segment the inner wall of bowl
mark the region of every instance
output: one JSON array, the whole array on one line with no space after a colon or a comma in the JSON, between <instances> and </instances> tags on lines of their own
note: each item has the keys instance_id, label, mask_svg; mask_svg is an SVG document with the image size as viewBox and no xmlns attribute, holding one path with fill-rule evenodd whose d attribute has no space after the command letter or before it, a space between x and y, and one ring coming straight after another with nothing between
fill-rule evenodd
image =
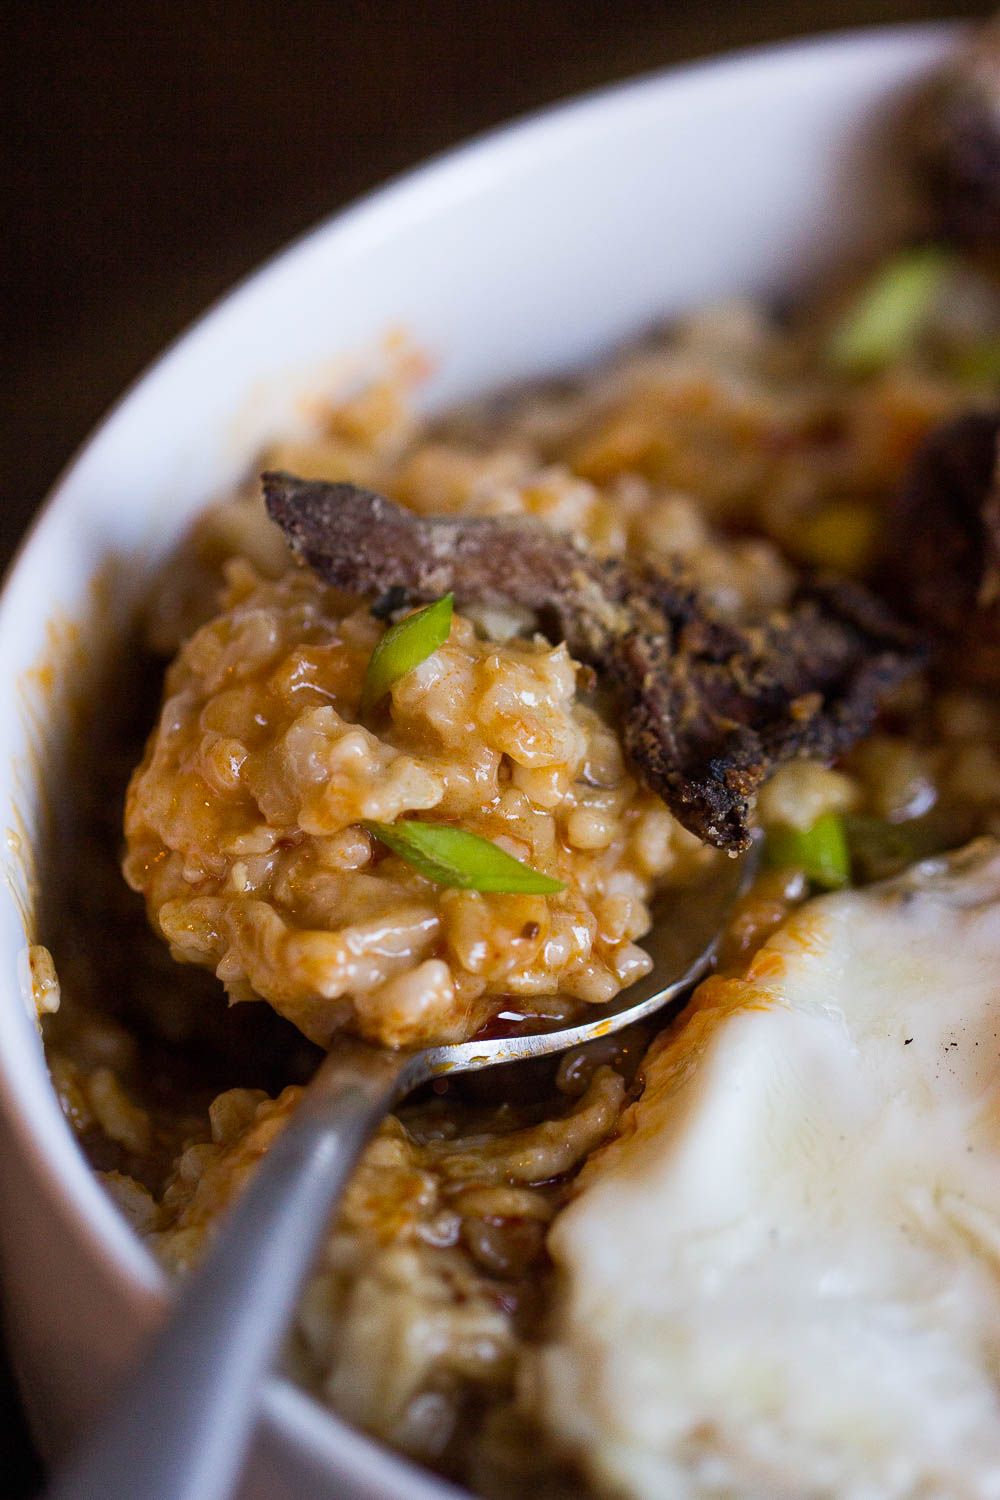
<instances>
[{"instance_id":1,"label":"inner wall of bowl","mask_svg":"<svg viewBox=\"0 0 1000 1500\"><path fill-rule=\"evenodd\" d=\"M951 29L920 28L842 38L729 59L622 87L511 128L415 174L318 230L242 287L168 353L103 426L61 483L0 597L0 687L10 711L0 717L0 796L22 847L7 843L8 887L0 902L0 1056L12 1196L1 1232L15 1339L36 1417L69 1432L87 1414L155 1308L159 1278L87 1170L57 1112L18 974L31 891L29 852L42 830L46 788L60 787L61 750L90 671L117 639L157 567L201 506L245 476L264 442L307 421L310 405L378 363L385 335L399 329L433 364L421 399L432 408L527 377L574 368L671 313L734 291L784 298L836 262L892 237L905 211L891 122L911 89L954 43ZM312 1459L360 1474L368 1460L338 1450L337 1429L315 1409ZM405 1493L388 1477L378 1493ZM371 1473L357 1493L375 1494Z\"/></svg>"}]
</instances>

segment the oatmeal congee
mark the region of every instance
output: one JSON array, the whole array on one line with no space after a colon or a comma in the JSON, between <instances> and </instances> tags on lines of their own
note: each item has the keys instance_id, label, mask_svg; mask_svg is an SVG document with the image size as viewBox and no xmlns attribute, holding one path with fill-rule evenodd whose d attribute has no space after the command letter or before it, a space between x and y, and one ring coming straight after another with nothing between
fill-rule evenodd
<instances>
[{"instance_id":1,"label":"oatmeal congee","mask_svg":"<svg viewBox=\"0 0 1000 1500\"><path fill-rule=\"evenodd\" d=\"M721 736L720 771L765 840L766 858L723 935L717 975L681 1014L522 1068L444 1080L402 1104L367 1147L323 1245L285 1350L295 1380L363 1431L490 1500L662 1497L730 1494L802 1500L808 1463L825 1464L831 1380L856 1407L855 1349L818 1361L798 1334L817 1299L787 1300L789 1344L778 1370L765 1287L785 1292L809 1257L778 1263L769 1219L729 1211L739 1194L785 1194L789 1171L804 1161L796 1244L826 1247L810 1216L839 1181L856 1209L857 1170L832 1171L845 1136L834 1110L826 1154L810 1155L830 1055L878 1112L881 1086L863 1059L891 1046L894 1101L918 1078L903 1147L915 1181L928 1161L920 1101L959 1072L959 1030L926 1052L943 1025L940 997L889 969L868 1018L856 1008L882 961L927 936L912 914L917 891L950 943L995 876L993 844L911 886L907 871L929 855L1000 836L1000 712L995 691L923 612L939 655L914 654L906 679L892 678L891 635L874 617L900 607L900 495L934 510L926 469L988 478L1000 419L991 382L957 364L970 299L1000 326L1000 297L983 270L957 259L917 340L863 372L830 363L828 334L858 290L827 292L786 321L747 304L699 312L580 377L423 421L398 377L330 402L310 442L275 446L259 467L368 489L412 521L530 522L564 542L608 609L599 636L620 674L604 671L569 594L563 633L521 598L460 596L446 636L361 710L373 654L424 599L335 586L298 562L262 505L258 479L208 511L148 603L141 651L124 652L125 687L98 708L92 758L74 783L78 830L59 850L38 986L53 1078L66 1114L115 1201L163 1263L181 1275L199 1261L262 1155L293 1113L320 1054L345 1028L394 1047L457 1039L537 1013L562 1021L620 993L649 966L642 946L656 895L727 855L681 826L668 750L661 798L644 773L646 711L658 685L625 677L630 660L666 662L685 730ZM537 894L444 885L371 832L421 824L463 830L557 886ZM837 1448L864 1491L913 1499L965 1449L926 1420L921 1451L947 1466L890 1491L900 1446ZM983 1239L982 1223L963 1209L960 1235L934 1221L934 1275L910 1278L911 1308ZM899 1234L897 1139L877 1157L859 1147L885 1234ZM903 1261L864 1240L869 1214L859 1216L857 1284L885 1265L877 1295L895 1297ZM961 1324L965 1367L989 1394L992 1352L977 1349L980 1313ZM956 1133L948 1169L971 1183L981 1160ZM844 734L828 754L805 731L819 708ZM753 740L771 758L756 784L734 750ZM768 1456L786 1448L785 1413L797 1423L783 1490ZM850 1430L870 1433L879 1392ZM823 1048L795 1050L822 1018ZM123 801L128 885L118 865ZM776 1077L790 1083L776 1128ZM928 1234L924 1220L906 1227L907 1247ZM833 1200L829 1225L855 1221ZM970 1276L990 1306L989 1274Z\"/></svg>"}]
</instances>

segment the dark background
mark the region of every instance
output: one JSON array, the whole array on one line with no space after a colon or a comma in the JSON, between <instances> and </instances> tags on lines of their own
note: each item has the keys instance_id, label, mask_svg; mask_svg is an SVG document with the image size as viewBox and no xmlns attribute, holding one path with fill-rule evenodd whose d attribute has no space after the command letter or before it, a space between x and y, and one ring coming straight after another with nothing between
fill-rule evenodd
<instances>
[{"instance_id":1,"label":"dark background","mask_svg":"<svg viewBox=\"0 0 1000 1500\"><path fill-rule=\"evenodd\" d=\"M7 0L7 37L0 49L0 81L9 137L0 156L0 263L5 300L0 418L0 562L4 562L40 499L103 411L161 348L215 297L291 237L363 190L471 133L574 92L640 71L723 49L851 25L990 13L990 4L941 0L660 0L505 0L386 0L380 4L164 0L159 5ZM33 1492L39 1474L17 1419L10 1376L0 1365L0 1421L9 1433L0 1472L13 1475L8 1500Z\"/></svg>"}]
</instances>

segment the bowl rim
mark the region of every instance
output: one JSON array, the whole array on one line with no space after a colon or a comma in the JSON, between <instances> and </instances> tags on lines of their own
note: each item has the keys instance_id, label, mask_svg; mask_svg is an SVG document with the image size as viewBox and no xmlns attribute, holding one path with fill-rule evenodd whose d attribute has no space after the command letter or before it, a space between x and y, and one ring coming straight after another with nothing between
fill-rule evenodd
<instances>
[{"instance_id":1,"label":"bowl rim","mask_svg":"<svg viewBox=\"0 0 1000 1500\"><path fill-rule=\"evenodd\" d=\"M847 28L737 49L641 73L538 108L476 135L406 170L324 217L252 269L176 335L127 387L68 460L23 535L0 581L0 639L17 626L13 595L26 560L58 531L83 463L128 423L130 406L227 319L244 316L244 307L275 278L293 278L304 257L324 252L331 240L369 239L400 234L408 221L433 214L438 203L467 196L472 175L480 192L484 173L496 180L516 173L526 155L558 151L568 137L603 131L616 116L662 91L717 89L722 79L745 71L773 77L808 65L846 65L855 54L882 52L888 65L904 51L932 66L953 52L969 24L958 20ZM149 1321L166 1300L168 1279L97 1180L59 1107L37 1035L25 1007L16 998L0 1007L0 1087L6 1120L21 1158L61 1204L83 1243L115 1274L122 1304ZM376 1480L382 1494L428 1500L467 1493L355 1429L286 1377L273 1375L262 1392L261 1425L343 1480Z\"/></svg>"}]
</instances>

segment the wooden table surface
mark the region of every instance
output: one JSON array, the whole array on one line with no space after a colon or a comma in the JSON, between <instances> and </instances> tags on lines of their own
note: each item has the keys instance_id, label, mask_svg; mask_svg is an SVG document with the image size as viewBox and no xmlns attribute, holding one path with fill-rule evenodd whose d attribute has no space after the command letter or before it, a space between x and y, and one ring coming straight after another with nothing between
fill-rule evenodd
<instances>
[{"instance_id":1,"label":"wooden table surface","mask_svg":"<svg viewBox=\"0 0 1000 1500\"><path fill-rule=\"evenodd\" d=\"M295 0L173 0L158 5L18 0L7 11L3 87L10 137L0 163L6 222L0 243L7 297L0 425L0 560L5 560L55 476L104 410L167 342L220 293L288 239L356 194L464 136L573 92L674 61L775 38L868 23L987 14L989 4L908 0L712 0L712 4L594 0L393 0L364 4ZM13 1500L33 1493L40 1477L17 1414L11 1375L0 1365L0 1419L7 1416L4 1495Z\"/></svg>"}]
</instances>

